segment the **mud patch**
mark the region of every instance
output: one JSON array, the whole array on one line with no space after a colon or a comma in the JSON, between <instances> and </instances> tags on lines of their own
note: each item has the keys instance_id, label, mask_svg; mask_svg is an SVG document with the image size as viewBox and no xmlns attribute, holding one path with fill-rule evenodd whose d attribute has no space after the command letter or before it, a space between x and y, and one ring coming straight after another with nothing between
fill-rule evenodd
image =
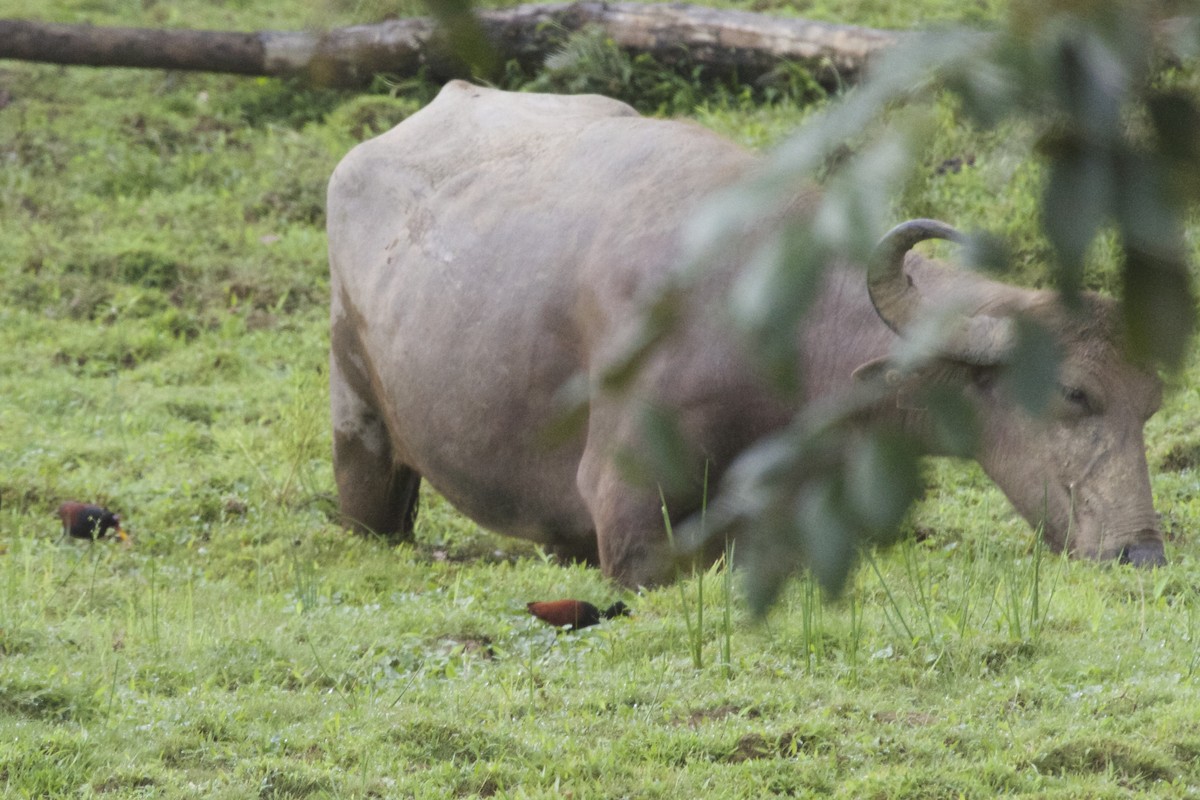
<instances>
[{"instance_id":1,"label":"mud patch","mask_svg":"<svg viewBox=\"0 0 1200 800\"><path fill-rule=\"evenodd\" d=\"M776 758L794 758L800 753L816 749L817 738L805 735L794 729L777 736L772 736L756 733L752 733L742 736L724 760L728 763L740 763L754 760Z\"/></svg>"},{"instance_id":2,"label":"mud patch","mask_svg":"<svg viewBox=\"0 0 1200 800\"><path fill-rule=\"evenodd\" d=\"M982 656L982 660L989 670L993 672L1002 669L1011 662L1019 662L1029 660L1036 654L1036 648L1034 644L1025 641L1017 642L1010 642L999 643L987 649Z\"/></svg>"},{"instance_id":3,"label":"mud patch","mask_svg":"<svg viewBox=\"0 0 1200 800\"><path fill-rule=\"evenodd\" d=\"M1159 463L1161 471L1180 472L1195 468L1200 462L1200 440L1173 444Z\"/></svg>"},{"instance_id":4,"label":"mud patch","mask_svg":"<svg viewBox=\"0 0 1200 800\"><path fill-rule=\"evenodd\" d=\"M754 707L745 708L731 704L725 704L711 708L698 709L691 712L685 717L676 719L676 724L685 724L692 728L696 728L708 722L720 721L732 716L740 716L750 720L761 715Z\"/></svg>"},{"instance_id":5,"label":"mud patch","mask_svg":"<svg viewBox=\"0 0 1200 800\"><path fill-rule=\"evenodd\" d=\"M739 763L751 760L776 757L780 752L776 742L761 734L753 733L742 736L738 741L733 750L725 760L730 763Z\"/></svg>"},{"instance_id":6,"label":"mud patch","mask_svg":"<svg viewBox=\"0 0 1200 800\"><path fill-rule=\"evenodd\" d=\"M1166 758L1130 746L1124 743L1110 740L1082 740L1068 743L1053 749L1030 762L1041 772L1055 775L1100 773L1115 772L1130 781L1138 783L1174 780L1175 770Z\"/></svg>"},{"instance_id":7,"label":"mud patch","mask_svg":"<svg viewBox=\"0 0 1200 800\"><path fill-rule=\"evenodd\" d=\"M903 712L882 711L873 713L871 717L874 721L886 724L901 724L907 727L926 727L934 724L939 720L935 715L921 712Z\"/></svg>"},{"instance_id":8,"label":"mud patch","mask_svg":"<svg viewBox=\"0 0 1200 800\"><path fill-rule=\"evenodd\" d=\"M440 648L445 656L456 657L474 657L489 660L493 659L495 655L492 641L489 637L482 635L470 635L465 634L454 636L446 636L439 639Z\"/></svg>"}]
</instances>

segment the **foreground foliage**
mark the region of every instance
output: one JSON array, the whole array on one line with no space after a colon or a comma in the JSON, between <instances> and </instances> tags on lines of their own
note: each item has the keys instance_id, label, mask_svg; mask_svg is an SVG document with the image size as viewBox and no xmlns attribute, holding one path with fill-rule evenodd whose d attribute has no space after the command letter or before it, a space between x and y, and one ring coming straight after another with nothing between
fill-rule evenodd
<instances>
[{"instance_id":1,"label":"foreground foliage","mask_svg":"<svg viewBox=\"0 0 1200 800\"><path fill-rule=\"evenodd\" d=\"M483 534L429 495L416 544L394 548L346 534L331 520L323 197L328 172L347 147L409 114L429 87L358 97L239 78L0 65L0 158L0 689L0 788L5 797L510 797L1055 796L1200 795L1199 566L1195 560L1198 370L1193 360L1147 432L1157 505L1170 535L1168 569L1144 573L1052 558L975 468L949 462L929 466L930 491L907 525L913 540L864 563L842 602L829 603L810 579L790 585L767 622L757 626L717 572L641 596L621 596L592 570L555 564L527 546ZM1000 222L1026 281L1052 252L1033 227L1040 174L1007 130L971 132L942 101L898 216L936 215L967 229ZM727 94L696 101L699 120L752 146L770 145L811 112L782 104L757 108ZM102 502L121 512L135 538L132 547L62 541L53 509L65 498ZM628 602L635 616L560 635L525 614L524 602L561 597ZM227 27L292 26L284 7L202 6L197 17ZM145 18L105 7L92 21L158 25L177 5L151 4ZM1115 271L1087 272L1085 285L1114 287ZM44 13L76 21L86 13L65 2ZM875 9L847 21L886 24Z\"/></svg>"},{"instance_id":2,"label":"foreground foliage","mask_svg":"<svg viewBox=\"0 0 1200 800\"><path fill-rule=\"evenodd\" d=\"M896 217L893 196L910 181L939 113L934 100L952 104L961 123L1008 136L1045 173L1022 228L1046 239L1050 256L1038 265L1068 307L1077 306L1089 259L1101 245L1116 258L1104 271L1116 284L1124 346L1132 362L1175 373L1186 360L1196 319L1191 250L1184 223L1200 198L1200 149L1195 145L1200 116L1195 90L1178 74L1200 41L1190 19L1172 35L1146 7L1099 0L1089 3L1015 4L1004 25L993 31L964 30L922 35L885 53L863 86L812 119L771 153L762 172L710 200L692 222L688 260L701 265L752 222L785 205L797 185L824 170L823 193L814 213L787 222L780 233L758 245L732 295L733 314L754 339L755 350L781 389L795 391L805 382L792 333L809 312L811 291L832 262L865 262ZM856 546L891 540L921 489L896 478L916 473L921 449L884 425L874 425L869 446L855 447L863 426L853 402L840 409L801 416L737 458L726 477L724 515L715 532L767 531L750 538L750 596L757 607L767 606L790 572L779 562L802 564L836 593L856 562ZM1067 390L1061 383L1057 335L1027 314L1015 314L1013 339L999 363L1000 392L1031 415L1048 414L1052 398ZM921 405L931 426L957 440L942 451L971 453L970 413L960 396L920 382ZM959 258L975 268L1005 271L1014 263L993 218L967 237ZM916 332L889 356L900 374L916 375L944 358L945 333L923 344ZM815 471L811 465L822 451L833 451ZM882 387L869 402L889 402ZM779 477L813 474L802 482Z\"/></svg>"}]
</instances>

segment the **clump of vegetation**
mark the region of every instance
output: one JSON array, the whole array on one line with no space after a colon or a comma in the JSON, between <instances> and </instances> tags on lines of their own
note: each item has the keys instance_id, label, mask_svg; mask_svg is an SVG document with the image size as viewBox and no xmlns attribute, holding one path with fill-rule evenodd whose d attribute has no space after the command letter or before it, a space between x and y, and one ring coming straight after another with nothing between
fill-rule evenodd
<instances>
[{"instance_id":1,"label":"clump of vegetation","mask_svg":"<svg viewBox=\"0 0 1200 800\"><path fill-rule=\"evenodd\" d=\"M340 104L329 116L326 121L328 127L356 140L363 140L384 132L398 124L418 109L420 105L412 99L395 97L388 95L368 94L358 97L352 98Z\"/></svg>"},{"instance_id":2,"label":"clump of vegetation","mask_svg":"<svg viewBox=\"0 0 1200 800\"><path fill-rule=\"evenodd\" d=\"M322 122L345 98L345 93L332 89L312 88L298 81L263 78L239 81L226 91L211 98L214 109L220 116L234 121L237 125L254 128L269 125L279 125L300 130L305 124Z\"/></svg>"},{"instance_id":3,"label":"clump of vegetation","mask_svg":"<svg viewBox=\"0 0 1200 800\"><path fill-rule=\"evenodd\" d=\"M778 103L802 105L824 97L825 93L808 71L794 64L782 64L750 85L741 84L734 79L711 76L703 65L691 64L682 52L678 63L668 66L645 54L630 56L620 49L602 28L593 26L569 35L559 49L547 58L540 72L529 80L510 69L508 84L513 88L569 94L596 93L624 100L644 113L671 115L689 114L705 103L751 105Z\"/></svg>"}]
</instances>

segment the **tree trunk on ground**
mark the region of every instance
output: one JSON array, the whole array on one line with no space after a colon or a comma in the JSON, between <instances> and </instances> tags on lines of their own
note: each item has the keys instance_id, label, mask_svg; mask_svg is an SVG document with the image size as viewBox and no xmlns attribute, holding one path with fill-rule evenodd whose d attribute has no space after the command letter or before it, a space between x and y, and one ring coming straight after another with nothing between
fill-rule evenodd
<instances>
[{"instance_id":1,"label":"tree trunk on ground","mask_svg":"<svg viewBox=\"0 0 1200 800\"><path fill-rule=\"evenodd\" d=\"M73 65L155 68L298 77L326 86L362 86L377 74L412 76L423 68L431 78L469 77L470 69L450 52L443 30L430 18L415 18L331 30L324 33L294 32L236 32L115 28L0 20L0 58ZM527 68L537 68L568 34L590 25L602 27L620 48L632 54L649 54L665 64L702 64L718 75L734 73L749 81L788 60L807 67L824 86L856 82L873 55L900 40L900 33L679 4L651 5L632 3L579 2L566 4L532 5L478 12L478 23L499 64L514 59Z\"/></svg>"}]
</instances>

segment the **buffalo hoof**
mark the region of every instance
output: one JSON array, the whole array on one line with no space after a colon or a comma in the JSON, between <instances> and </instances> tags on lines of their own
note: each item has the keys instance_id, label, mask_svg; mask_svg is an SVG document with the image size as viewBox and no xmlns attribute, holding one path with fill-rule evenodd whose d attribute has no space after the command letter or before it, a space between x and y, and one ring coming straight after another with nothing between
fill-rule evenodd
<instances>
[{"instance_id":1,"label":"buffalo hoof","mask_svg":"<svg viewBox=\"0 0 1200 800\"><path fill-rule=\"evenodd\" d=\"M1119 559L1120 563L1133 565L1139 567L1157 567L1166 565L1166 560L1162 543L1154 542L1150 543L1138 544L1125 547L1121 552Z\"/></svg>"}]
</instances>

